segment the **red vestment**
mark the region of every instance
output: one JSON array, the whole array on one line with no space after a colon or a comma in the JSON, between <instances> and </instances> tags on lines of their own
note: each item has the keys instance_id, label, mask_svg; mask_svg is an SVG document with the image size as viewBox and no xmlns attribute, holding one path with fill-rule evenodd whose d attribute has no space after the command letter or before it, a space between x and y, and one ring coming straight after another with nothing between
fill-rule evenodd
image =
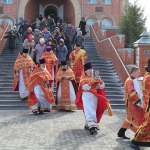
<instances>
[{"instance_id":1,"label":"red vestment","mask_svg":"<svg viewBox=\"0 0 150 150\"><path fill-rule=\"evenodd\" d=\"M25 85L26 89L28 89L29 79L30 76L32 72L32 71L28 69L31 67L36 67L35 63L33 61L29 55L28 54L26 58L24 57L23 56L23 52L21 52L19 53L14 65L14 78L13 87L13 91L18 91L19 89L18 85L19 81L19 76L17 75L17 71L20 69L22 69L23 80Z\"/></svg>"},{"instance_id":2,"label":"red vestment","mask_svg":"<svg viewBox=\"0 0 150 150\"><path fill-rule=\"evenodd\" d=\"M150 73L148 72L146 72L144 76L142 86L143 86L143 90L144 104L145 120L144 122L140 127L136 133L133 142L132 140L133 144L135 144L139 146L145 146L150 147Z\"/></svg>"},{"instance_id":3,"label":"red vestment","mask_svg":"<svg viewBox=\"0 0 150 150\"><path fill-rule=\"evenodd\" d=\"M125 82L124 88L125 92L125 98L124 102L126 107L127 116L125 120L124 121L122 128L129 129L130 129L134 132L136 132L141 124L143 123L144 119L144 112L142 108L136 105L136 103L139 99L138 95L135 90L134 88L133 79L130 77L128 77Z\"/></svg>"},{"instance_id":4,"label":"red vestment","mask_svg":"<svg viewBox=\"0 0 150 150\"><path fill-rule=\"evenodd\" d=\"M47 71L49 70L43 70L45 71L41 70L38 66L33 72L29 80L29 84L30 83L28 88L29 92L28 101L28 106L30 107L36 104L38 101L34 92L34 90L33 90L36 85L39 84L44 94L44 96L49 103L53 103L54 101L54 97L52 91L50 90L50 84L48 88L46 85L46 82L49 81L51 85L52 81L53 83L53 80L49 72Z\"/></svg>"},{"instance_id":5,"label":"red vestment","mask_svg":"<svg viewBox=\"0 0 150 150\"><path fill-rule=\"evenodd\" d=\"M78 50L75 50L71 52L69 56L69 58L73 63L73 68L72 69L74 73L76 82L80 83L81 75L83 74L84 70L84 63L85 63L87 58L87 54L86 51L82 50L76 51Z\"/></svg>"},{"instance_id":6,"label":"red vestment","mask_svg":"<svg viewBox=\"0 0 150 150\"><path fill-rule=\"evenodd\" d=\"M96 114L97 119L97 123L99 123L105 110L107 107L108 106L109 111L110 115L112 115L112 111L110 106L109 101L105 96L105 90L103 89L96 89L96 88L99 83L103 83L104 82L100 80L92 82L92 77L90 76L84 76L81 78L80 87L79 85L79 90L76 96L76 102L75 100L76 105L82 109L84 112L84 106L82 100L82 94L84 91L82 90L82 86L85 84L87 84L91 86L91 89L87 91L90 92L95 95L98 99Z\"/></svg>"}]
</instances>

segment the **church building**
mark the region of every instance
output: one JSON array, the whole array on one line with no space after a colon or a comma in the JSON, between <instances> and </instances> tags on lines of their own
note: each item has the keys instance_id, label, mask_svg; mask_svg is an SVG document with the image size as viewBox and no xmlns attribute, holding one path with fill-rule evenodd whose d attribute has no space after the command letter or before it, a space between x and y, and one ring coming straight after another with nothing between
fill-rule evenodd
<instances>
[{"instance_id":1,"label":"church building","mask_svg":"<svg viewBox=\"0 0 150 150\"><path fill-rule=\"evenodd\" d=\"M82 16L83 17L84 17L87 23L87 28L92 24L97 21L102 22L102 26L118 26L120 20L121 14L124 10L128 1L129 0L1 0L0 3L0 20L4 19L8 22L13 26L15 23L17 18L23 17L29 23L30 23L34 22L37 17L41 14L42 15L51 15L52 17L57 16L58 16L63 20L70 22L76 27L78 27Z\"/></svg>"}]
</instances>

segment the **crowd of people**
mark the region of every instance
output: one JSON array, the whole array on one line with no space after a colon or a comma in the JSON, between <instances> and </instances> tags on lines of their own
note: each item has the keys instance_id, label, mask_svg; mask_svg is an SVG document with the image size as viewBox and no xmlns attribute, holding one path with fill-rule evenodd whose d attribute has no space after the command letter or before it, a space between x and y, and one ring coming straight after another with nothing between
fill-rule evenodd
<instances>
[{"instance_id":1,"label":"crowd of people","mask_svg":"<svg viewBox=\"0 0 150 150\"><path fill-rule=\"evenodd\" d=\"M25 28L22 27L22 34L23 50L19 53L14 65L14 75L13 90L18 91L22 100L28 97L28 106L32 111L36 115L51 111L53 103L56 105L57 110L68 110L70 111L77 110L77 106L83 109L86 117L85 124L85 129L89 130L91 135L99 130L99 123L106 108L109 108L109 114L112 115L111 105L110 107L109 101L105 96L104 88L106 86L100 77L98 72L93 76L92 64L86 62L88 56L83 46L85 31L83 33L80 28L73 29L75 27L70 23L63 22L59 17L56 23L49 15L47 19L44 15L41 21L39 16L36 21L36 27L34 33L32 28L28 26L26 21L24 21ZM56 84L56 98L53 94L55 90L54 91ZM80 23L80 27L82 26L82 20ZM86 24L84 20L84 26ZM82 28L82 30L86 28Z\"/></svg>"},{"instance_id":2,"label":"crowd of people","mask_svg":"<svg viewBox=\"0 0 150 150\"><path fill-rule=\"evenodd\" d=\"M24 25L28 27L24 30L23 26L21 34L23 41L23 51L19 53L14 65L14 76L13 91L19 91L21 99L28 97L28 105L29 107L35 115L42 114L52 109L52 106L55 102L57 110L77 110L77 106L83 110L85 117L85 129L89 130L91 135L95 133L99 130L99 123L103 115L103 114L107 107L109 115L112 116L113 114L109 101L105 95L105 85L100 76L98 71L93 72L92 64L90 62L86 63L88 56L83 46L84 36L87 33L78 28L74 29L73 24L64 22L59 17L57 24L49 15L48 18L43 17L41 21L41 17L37 18L36 23L36 28L33 33L33 29L27 25L25 20ZM150 107L150 88L149 84L150 76L150 59L148 65L145 69L146 71L143 82L143 91L141 91L137 81L140 75L140 69L135 66L131 68L131 75L127 79L125 83L125 103L127 114L127 116L123 124L118 133L118 137L125 139L129 139L125 134L126 130L130 129L136 134L130 145L130 147L136 150L140 150L139 146L145 146L150 147ZM5 37L9 39L11 52L14 53L15 46L13 42L17 43L16 39L17 35L17 31L12 31ZM83 18L80 23L80 27L86 24ZM54 85L56 85L56 99L53 94L54 89ZM67 63L71 61L71 66ZM83 26L82 30L85 30ZM144 99L144 102L141 100Z\"/></svg>"}]
</instances>

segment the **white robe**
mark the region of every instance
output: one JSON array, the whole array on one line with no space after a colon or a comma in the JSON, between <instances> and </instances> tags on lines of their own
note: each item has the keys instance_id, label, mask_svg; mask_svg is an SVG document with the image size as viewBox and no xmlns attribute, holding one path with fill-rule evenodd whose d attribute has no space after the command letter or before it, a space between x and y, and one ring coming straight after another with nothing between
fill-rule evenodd
<instances>
[{"instance_id":1,"label":"white robe","mask_svg":"<svg viewBox=\"0 0 150 150\"><path fill-rule=\"evenodd\" d=\"M89 128L96 127L98 128L98 125L96 116L97 102L98 98L93 94L90 92L83 92L82 97L83 104L84 108L85 118L86 118L85 125L89 127ZM82 87L83 90L90 90L91 88L92 87L87 84L84 84ZM103 89L105 87L104 82L103 84L99 84L97 85L97 89Z\"/></svg>"},{"instance_id":2,"label":"white robe","mask_svg":"<svg viewBox=\"0 0 150 150\"><path fill-rule=\"evenodd\" d=\"M71 81L69 81L70 94L70 98L71 104L67 105L62 105L60 101L62 101L62 99L61 94L62 96L61 91L61 83L60 81L57 93L57 98L58 102L57 106L67 106L76 107L75 103L76 95L74 88ZM59 102L60 102L60 103L59 104Z\"/></svg>"},{"instance_id":3,"label":"white robe","mask_svg":"<svg viewBox=\"0 0 150 150\"><path fill-rule=\"evenodd\" d=\"M30 108L33 110L38 110L38 107L40 107L40 110L51 110L52 109L52 105L49 103L45 97L43 92L39 84L37 84L34 88L34 92L38 101L38 102Z\"/></svg>"},{"instance_id":4,"label":"white robe","mask_svg":"<svg viewBox=\"0 0 150 150\"><path fill-rule=\"evenodd\" d=\"M23 99L27 97L28 97L29 91L28 93L28 89L26 89L24 82L22 71L22 69L20 69L18 70L19 74L19 92L21 99ZM30 67L29 70L33 70L33 67Z\"/></svg>"},{"instance_id":5,"label":"white robe","mask_svg":"<svg viewBox=\"0 0 150 150\"><path fill-rule=\"evenodd\" d=\"M54 71L54 64L52 67L52 76L51 74L53 81L51 86L51 90L54 91L54 80L55 76Z\"/></svg>"}]
</instances>

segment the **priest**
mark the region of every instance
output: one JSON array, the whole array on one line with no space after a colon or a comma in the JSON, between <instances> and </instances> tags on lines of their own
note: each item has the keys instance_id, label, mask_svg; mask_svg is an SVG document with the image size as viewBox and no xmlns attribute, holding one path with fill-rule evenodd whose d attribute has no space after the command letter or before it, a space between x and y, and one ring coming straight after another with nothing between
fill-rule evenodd
<instances>
[{"instance_id":1,"label":"priest","mask_svg":"<svg viewBox=\"0 0 150 150\"><path fill-rule=\"evenodd\" d=\"M84 63L85 63L87 58L87 54L86 51L82 50L80 44L76 44L76 46L75 50L72 51L69 56L70 61L74 62L73 63L73 67L72 69L74 73L76 81L79 85L81 77L81 76L84 71Z\"/></svg>"},{"instance_id":2,"label":"priest","mask_svg":"<svg viewBox=\"0 0 150 150\"><path fill-rule=\"evenodd\" d=\"M118 133L118 137L120 137L124 139L128 139L130 138L126 137L125 133L127 129L131 129L133 132L137 132L138 129L143 122L144 120L144 112L142 106L142 98L143 96L141 91L140 90L139 86L137 82L137 78L141 77L140 76L140 70L137 66L133 66L131 69L131 73L130 77L127 78L124 85L125 94L125 98L124 102L126 107L126 111L127 115L125 120L124 120L123 124Z\"/></svg>"},{"instance_id":3,"label":"priest","mask_svg":"<svg viewBox=\"0 0 150 150\"><path fill-rule=\"evenodd\" d=\"M150 83L149 85L150 81L150 58L148 61L148 66L145 67L146 72L145 73L144 75L142 87L143 91L143 98L144 100L143 105L145 121L144 122L139 128L136 133L134 138L130 144L130 148L131 147L136 150L140 150L139 146L150 147Z\"/></svg>"},{"instance_id":4,"label":"priest","mask_svg":"<svg viewBox=\"0 0 150 150\"><path fill-rule=\"evenodd\" d=\"M46 63L46 67L52 77L53 81L52 85L51 90L54 91L54 83L56 75L56 73L58 69L58 60L53 51L52 52L52 47L50 46L46 46L46 50L41 58L41 59L45 59Z\"/></svg>"},{"instance_id":5,"label":"priest","mask_svg":"<svg viewBox=\"0 0 150 150\"><path fill-rule=\"evenodd\" d=\"M61 61L61 65L58 71L56 76L57 86L56 103L57 104L56 108L59 110L77 110L77 106L75 104L76 94L77 90L77 86L75 81L75 77L73 72L69 66L67 65L67 61Z\"/></svg>"},{"instance_id":6,"label":"priest","mask_svg":"<svg viewBox=\"0 0 150 150\"><path fill-rule=\"evenodd\" d=\"M90 63L86 63L84 66L84 68L85 74L83 74L80 82L79 90L76 97L76 105L81 108L84 112L85 116L85 129L89 129L91 135L98 131L99 129L99 123L106 108L108 107L109 116L110 115L112 115L112 110L110 106L109 101L105 96L105 91L104 89L105 85L103 81L102 81L98 73L94 76L93 73L92 64Z\"/></svg>"},{"instance_id":7,"label":"priest","mask_svg":"<svg viewBox=\"0 0 150 150\"><path fill-rule=\"evenodd\" d=\"M14 65L14 78L13 87L13 91L19 91L19 92L21 99L24 99L28 97L28 92L29 78L33 70L36 66L32 59L31 58L28 54L28 49L23 49L23 51L19 53Z\"/></svg>"},{"instance_id":8,"label":"priest","mask_svg":"<svg viewBox=\"0 0 150 150\"><path fill-rule=\"evenodd\" d=\"M35 115L37 115L39 111L39 114L43 114L44 110L46 110L50 111L52 109L52 105L51 105L54 101L54 97L52 92L50 88L51 88L51 83L52 85L53 80L49 72L46 68L46 63L45 59L40 59L39 62L38 66L35 69L32 74L29 81L29 90L28 105L29 107Z\"/></svg>"}]
</instances>

